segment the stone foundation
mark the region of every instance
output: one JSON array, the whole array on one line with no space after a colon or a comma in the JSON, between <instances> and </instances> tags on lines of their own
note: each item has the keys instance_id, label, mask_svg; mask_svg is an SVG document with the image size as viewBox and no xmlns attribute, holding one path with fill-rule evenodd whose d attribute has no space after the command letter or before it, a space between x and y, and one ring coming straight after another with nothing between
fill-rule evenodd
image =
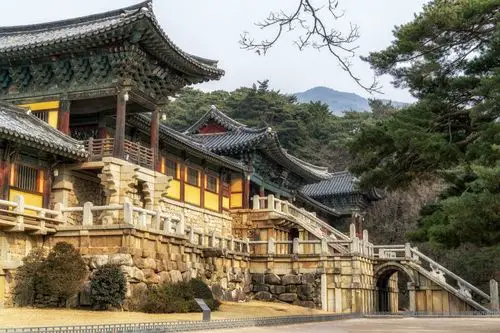
<instances>
[{"instance_id":1,"label":"stone foundation","mask_svg":"<svg viewBox=\"0 0 500 333\"><path fill-rule=\"evenodd\" d=\"M255 273L252 276L252 286L253 298L259 300L277 300L301 306L312 308L317 308L321 309L321 274L317 273L291 274L279 275L272 273L263 274Z\"/></svg>"}]
</instances>

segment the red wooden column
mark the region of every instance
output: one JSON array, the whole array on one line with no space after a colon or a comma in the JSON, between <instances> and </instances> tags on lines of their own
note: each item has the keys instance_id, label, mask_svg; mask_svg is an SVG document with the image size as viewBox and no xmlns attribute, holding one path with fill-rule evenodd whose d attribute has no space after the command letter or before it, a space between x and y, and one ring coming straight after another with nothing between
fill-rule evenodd
<instances>
[{"instance_id":1,"label":"red wooden column","mask_svg":"<svg viewBox=\"0 0 500 333\"><path fill-rule=\"evenodd\" d=\"M9 178L10 170L10 165L9 161L0 158L0 198L4 200L8 199Z\"/></svg>"},{"instance_id":2,"label":"red wooden column","mask_svg":"<svg viewBox=\"0 0 500 333\"><path fill-rule=\"evenodd\" d=\"M244 177L243 182L244 180L243 193L243 208L248 209L250 205L250 175L245 174Z\"/></svg>"},{"instance_id":3,"label":"red wooden column","mask_svg":"<svg viewBox=\"0 0 500 333\"><path fill-rule=\"evenodd\" d=\"M70 109L71 101L66 99L61 99L59 108L58 117L58 121L57 126L58 130L62 132L67 135L70 135L70 129L69 125L70 121Z\"/></svg>"},{"instance_id":4,"label":"red wooden column","mask_svg":"<svg viewBox=\"0 0 500 333\"><path fill-rule=\"evenodd\" d=\"M117 96L116 122L115 129L114 143L113 152L113 156L119 158L124 158L124 145L125 135L126 113L126 104L128 97L128 93L126 90L122 90Z\"/></svg>"},{"instance_id":5,"label":"red wooden column","mask_svg":"<svg viewBox=\"0 0 500 333\"><path fill-rule=\"evenodd\" d=\"M153 152L153 163L155 171L161 171L159 151L159 128L160 114L159 109L157 106L152 113L151 121L150 136L150 145Z\"/></svg>"}]
</instances>

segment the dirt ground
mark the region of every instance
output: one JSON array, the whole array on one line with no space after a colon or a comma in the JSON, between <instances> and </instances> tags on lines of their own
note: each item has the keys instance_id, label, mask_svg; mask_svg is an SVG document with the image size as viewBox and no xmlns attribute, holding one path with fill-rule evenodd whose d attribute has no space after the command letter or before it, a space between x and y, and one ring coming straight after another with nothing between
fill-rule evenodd
<instances>
[{"instance_id":1,"label":"dirt ground","mask_svg":"<svg viewBox=\"0 0 500 333\"><path fill-rule=\"evenodd\" d=\"M322 333L430 333L500 333L500 318L416 318L390 319L356 319L317 323L284 326L272 327L258 327L240 328L232 330L216 330L210 332L217 333L301 333L305 332Z\"/></svg>"},{"instance_id":2,"label":"dirt ground","mask_svg":"<svg viewBox=\"0 0 500 333\"><path fill-rule=\"evenodd\" d=\"M0 309L0 328L21 327L50 326L81 325L106 324L127 323L154 322L185 320L200 320L203 314L199 313L175 314L149 314L137 312L128 312L116 311L112 312L65 309L45 309L23 308L9 308L5 309ZM277 316L302 315L322 314L326 312L282 303L272 303L266 302L252 301L243 303L223 303L218 311L212 313L212 319L220 319Z\"/></svg>"}]
</instances>

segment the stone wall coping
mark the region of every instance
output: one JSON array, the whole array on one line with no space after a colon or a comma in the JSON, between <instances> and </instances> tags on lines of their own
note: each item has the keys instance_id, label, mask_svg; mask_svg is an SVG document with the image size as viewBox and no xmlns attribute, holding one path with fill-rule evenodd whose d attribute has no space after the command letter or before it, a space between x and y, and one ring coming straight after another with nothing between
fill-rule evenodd
<instances>
[{"instance_id":1,"label":"stone wall coping","mask_svg":"<svg viewBox=\"0 0 500 333\"><path fill-rule=\"evenodd\" d=\"M186 203L180 202L173 199L166 198L162 198L161 201L178 207L187 209L191 210L208 215L219 218L232 221L234 219L229 215L223 214L199 207Z\"/></svg>"}]
</instances>

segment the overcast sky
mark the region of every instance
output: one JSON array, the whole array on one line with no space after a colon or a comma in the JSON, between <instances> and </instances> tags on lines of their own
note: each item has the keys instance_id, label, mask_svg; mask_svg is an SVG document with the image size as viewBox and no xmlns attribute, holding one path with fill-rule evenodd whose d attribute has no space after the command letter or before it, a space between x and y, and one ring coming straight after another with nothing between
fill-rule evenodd
<instances>
[{"instance_id":1,"label":"overcast sky","mask_svg":"<svg viewBox=\"0 0 500 333\"><path fill-rule=\"evenodd\" d=\"M224 89L230 90L243 86L249 86L258 80L269 79L271 88L280 90L287 93L300 92L319 85L330 87L341 91L354 92L366 97L367 93L360 88L341 70L328 52L319 52L315 50L298 51L292 44L292 37L283 38L266 56L259 56L253 52L242 50L238 42L240 34L245 31L260 33L253 23L266 17L271 10L290 9L296 6L297 0L155 0L154 11L161 25L165 31L177 45L187 52L208 58L219 60L219 66L225 70L226 74L220 81L207 83L199 87L204 90ZM411 20L415 12L419 12L426 0L340 0L340 5L346 14L338 26L345 27L351 22L359 25L361 37L358 41L359 47L358 54L365 55L372 51L383 49L391 42L393 27ZM0 22L1 26L27 24L68 18L91 14L127 6L141 1L134 0L0 0L1 11L5 14ZM381 97L400 101L412 101L411 97L407 91L393 88L390 83L390 77L380 78L385 95ZM368 65L359 60L354 60L354 70L367 82L371 82L373 75Z\"/></svg>"}]
</instances>

